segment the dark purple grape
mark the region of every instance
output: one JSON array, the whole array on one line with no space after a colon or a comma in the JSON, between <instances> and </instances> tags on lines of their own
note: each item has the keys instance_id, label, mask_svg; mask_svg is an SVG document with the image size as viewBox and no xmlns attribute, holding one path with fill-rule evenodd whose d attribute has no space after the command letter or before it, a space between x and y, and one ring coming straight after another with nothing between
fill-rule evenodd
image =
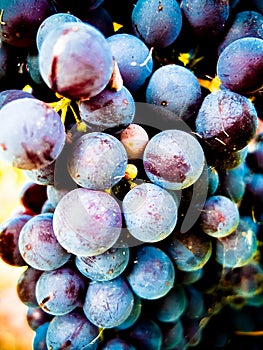
<instances>
[{"instance_id":1,"label":"dark purple grape","mask_svg":"<svg viewBox=\"0 0 263 350\"><path fill-rule=\"evenodd\" d=\"M35 45L35 37L39 26L42 21L47 17L53 14L55 10L50 1L46 0L28 0L26 6L23 0L2 0L1 3L1 22L0 31L1 39L7 43L14 46L23 47L29 47Z\"/></svg>"},{"instance_id":2,"label":"dark purple grape","mask_svg":"<svg viewBox=\"0 0 263 350\"><path fill-rule=\"evenodd\" d=\"M138 247L136 250L133 265L131 261L131 269L127 276L128 281L135 294L144 299L150 299L148 300L158 299L166 295L172 289L175 279L175 270L171 260L161 249L149 245Z\"/></svg>"},{"instance_id":3,"label":"dark purple grape","mask_svg":"<svg viewBox=\"0 0 263 350\"><path fill-rule=\"evenodd\" d=\"M33 217L29 215L22 215L22 214L11 218L1 223L0 230L0 256L2 260L6 263L10 265L17 266L24 266L28 264L23 259L19 250L18 243L19 237L21 230L25 224L27 222Z\"/></svg>"},{"instance_id":4,"label":"dark purple grape","mask_svg":"<svg viewBox=\"0 0 263 350\"><path fill-rule=\"evenodd\" d=\"M19 236L19 249L23 258L27 263L27 264L36 269L47 271L57 269L66 263L70 259L71 254L64 250L57 240L53 230L53 214L40 214L35 216L24 225Z\"/></svg>"},{"instance_id":5,"label":"dark purple grape","mask_svg":"<svg viewBox=\"0 0 263 350\"><path fill-rule=\"evenodd\" d=\"M53 0L55 3L56 4L62 7L62 9L67 10L73 13L73 14L77 13L77 14L94 10L102 4L104 0L84 0L86 1L80 0L73 0L75 1L69 0Z\"/></svg>"},{"instance_id":6,"label":"dark purple grape","mask_svg":"<svg viewBox=\"0 0 263 350\"><path fill-rule=\"evenodd\" d=\"M229 44L238 39L246 37L258 37L263 39L263 15L257 12L253 11L242 11L236 13L228 30L218 48L218 54L220 54Z\"/></svg>"},{"instance_id":7,"label":"dark purple grape","mask_svg":"<svg viewBox=\"0 0 263 350\"><path fill-rule=\"evenodd\" d=\"M39 307L29 307L27 311L27 316L26 314L27 322L28 324L31 329L35 331L38 327L47 322L49 322L52 320L53 316L45 312Z\"/></svg>"},{"instance_id":8,"label":"dark purple grape","mask_svg":"<svg viewBox=\"0 0 263 350\"><path fill-rule=\"evenodd\" d=\"M42 207L44 203L47 199L47 193L46 186L41 185L33 182L27 182L23 187L21 191L20 192L20 201L23 206L27 209L37 214L40 213Z\"/></svg>"},{"instance_id":9,"label":"dark purple grape","mask_svg":"<svg viewBox=\"0 0 263 350\"><path fill-rule=\"evenodd\" d=\"M230 10L229 1L223 0L210 1L204 0L183 0L181 4L181 8L183 13L194 33L196 35L201 38L210 38L210 39L218 37L224 28L230 14Z\"/></svg>"},{"instance_id":10,"label":"dark purple grape","mask_svg":"<svg viewBox=\"0 0 263 350\"><path fill-rule=\"evenodd\" d=\"M162 350L162 343L163 339L161 330L158 324L154 320L146 318L140 318L131 329L129 333L129 336L132 342L138 350Z\"/></svg>"},{"instance_id":11,"label":"dark purple grape","mask_svg":"<svg viewBox=\"0 0 263 350\"><path fill-rule=\"evenodd\" d=\"M263 84L263 39L254 37L246 37L244 38L238 39L228 45L221 53L218 59L217 66L217 74L224 87L232 91L242 94L254 92L261 89Z\"/></svg>"},{"instance_id":12,"label":"dark purple grape","mask_svg":"<svg viewBox=\"0 0 263 350\"><path fill-rule=\"evenodd\" d=\"M200 138L200 141L207 150L211 152L235 152L242 149L251 141L255 134L258 122L256 110L250 100L243 96L228 90L220 90L206 96L199 110L196 120L196 131Z\"/></svg>"},{"instance_id":13,"label":"dark purple grape","mask_svg":"<svg viewBox=\"0 0 263 350\"><path fill-rule=\"evenodd\" d=\"M202 100L201 88L197 79L193 72L186 68L175 64L169 64L158 68L160 69L155 70L150 79L146 91L146 102L158 105L174 113L174 119L179 118L178 117L187 122L195 117L201 104Z\"/></svg>"},{"instance_id":14,"label":"dark purple grape","mask_svg":"<svg viewBox=\"0 0 263 350\"><path fill-rule=\"evenodd\" d=\"M99 255L86 257L84 256L76 256L75 262L78 269L82 274L92 280L97 281L104 281L111 280L121 275L126 268L128 264L129 258L129 247L125 248L111 248L105 252Z\"/></svg>"},{"instance_id":15,"label":"dark purple grape","mask_svg":"<svg viewBox=\"0 0 263 350\"><path fill-rule=\"evenodd\" d=\"M179 5L176 0L161 0L163 1L155 0L138 0L132 12L132 25L134 34L139 38L145 42L148 47L165 48L172 44L177 38L181 30L182 24L182 13ZM158 29L162 27L162 31Z\"/></svg>"},{"instance_id":16,"label":"dark purple grape","mask_svg":"<svg viewBox=\"0 0 263 350\"><path fill-rule=\"evenodd\" d=\"M46 103L34 98L20 98L6 104L0 111L1 124L0 135L0 139L1 157L8 161L12 166L26 170L36 169L47 166L53 162L59 155L65 143L65 131L59 115L50 107Z\"/></svg>"},{"instance_id":17,"label":"dark purple grape","mask_svg":"<svg viewBox=\"0 0 263 350\"><path fill-rule=\"evenodd\" d=\"M185 342L184 334L183 329L184 331L183 325L180 319L173 324L170 324L164 326L166 327L161 327L163 338L162 350L182 350L184 349L183 345L181 348L180 345L181 343Z\"/></svg>"},{"instance_id":18,"label":"dark purple grape","mask_svg":"<svg viewBox=\"0 0 263 350\"><path fill-rule=\"evenodd\" d=\"M113 69L113 60L110 48L104 36L94 27L88 24L80 23L64 23L49 33L46 37L41 46L39 54L39 62L40 72L44 81L51 89L65 97L78 100L89 98L98 94L106 87L111 77Z\"/></svg>"},{"instance_id":19,"label":"dark purple grape","mask_svg":"<svg viewBox=\"0 0 263 350\"><path fill-rule=\"evenodd\" d=\"M122 277L118 277L110 281L94 282L89 284L83 308L86 317L95 325L102 328L113 328L123 323L128 317L133 309L134 299L133 293L128 285Z\"/></svg>"},{"instance_id":20,"label":"dark purple grape","mask_svg":"<svg viewBox=\"0 0 263 350\"><path fill-rule=\"evenodd\" d=\"M149 140L149 136L144 128L137 124L132 123L120 133L120 140L121 142L124 146L127 153L128 159L142 159L145 148Z\"/></svg>"},{"instance_id":21,"label":"dark purple grape","mask_svg":"<svg viewBox=\"0 0 263 350\"><path fill-rule=\"evenodd\" d=\"M1 92L0 93L0 109L5 105L10 102L17 99L26 98L34 98L34 97L31 93L23 91L24 90L14 89L8 89L10 90L5 90Z\"/></svg>"},{"instance_id":22,"label":"dark purple grape","mask_svg":"<svg viewBox=\"0 0 263 350\"><path fill-rule=\"evenodd\" d=\"M78 350L82 349L93 350L97 349L99 338L99 332L97 327L95 326L86 318L81 309L77 309L67 314L60 316L55 316L52 321L51 321L47 331L46 341L48 349L56 350L69 349L74 350Z\"/></svg>"},{"instance_id":23,"label":"dark purple grape","mask_svg":"<svg viewBox=\"0 0 263 350\"><path fill-rule=\"evenodd\" d=\"M83 300L85 288L85 282L81 275L79 274L71 268L66 266L64 266L57 269L50 271L44 271L37 281L36 288L36 298L39 305L44 311L52 315L63 315L68 313L72 311L77 307L81 306Z\"/></svg>"},{"instance_id":24,"label":"dark purple grape","mask_svg":"<svg viewBox=\"0 0 263 350\"><path fill-rule=\"evenodd\" d=\"M80 188L71 191L62 198L55 209L53 221L54 232L60 244L68 251L76 255L87 256L92 256L101 254L113 246L116 242L120 234L122 225L122 218L120 208L116 200L104 191L97 191Z\"/></svg>"},{"instance_id":25,"label":"dark purple grape","mask_svg":"<svg viewBox=\"0 0 263 350\"><path fill-rule=\"evenodd\" d=\"M129 344L126 340L119 338L114 338L110 340L105 344L103 346L101 349L102 350L136 350L133 345Z\"/></svg>"},{"instance_id":26,"label":"dark purple grape","mask_svg":"<svg viewBox=\"0 0 263 350\"><path fill-rule=\"evenodd\" d=\"M209 197L206 201L199 218L199 224L202 230L207 234L213 237L219 238L227 236L237 229L239 221L239 213L238 209L236 205L232 200L227 197L220 195L216 195Z\"/></svg>"},{"instance_id":27,"label":"dark purple grape","mask_svg":"<svg viewBox=\"0 0 263 350\"><path fill-rule=\"evenodd\" d=\"M39 306L36 298L35 291L36 284L43 271L37 270L31 267L28 267L20 276L17 283L17 293L19 298L26 306L31 307L37 307Z\"/></svg>"},{"instance_id":28,"label":"dark purple grape","mask_svg":"<svg viewBox=\"0 0 263 350\"><path fill-rule=\"evenodd\" d=\"M100 6L96 7L98 8L91 10L93 11L88 11L85 13L81 14L81 12L78 12L78 16L80 17L82 21L94 26L95 27L103 34L106 38L114 34L114 30L113 21L109 13L104 7Z\"/></svg>"}]
</instances>

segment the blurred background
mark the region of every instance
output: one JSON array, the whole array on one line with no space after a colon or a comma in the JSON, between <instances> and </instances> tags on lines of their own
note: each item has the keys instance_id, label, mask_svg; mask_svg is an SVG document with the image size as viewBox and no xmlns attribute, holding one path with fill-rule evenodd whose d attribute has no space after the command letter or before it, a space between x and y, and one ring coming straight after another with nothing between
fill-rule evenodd
<instances>
[{"instance_id":1,"label":"blurred background","mask_svg":"<svg viewBox=\"0 0 263 350\"><path fill-rule=\"evenodd\" d=\"M24 267L13 267L6 264L0 258L0 344L0 350L31 350L34 333L27 324L26 316L27 308L20 300L17 295L16 288L17 281L19 277L25 269ZM14 211L20 206L19 198L19 194L26 182L29 181L22 171L14 169L0 161L0 224L11 216Z\"/></svg>"}]
</instances>

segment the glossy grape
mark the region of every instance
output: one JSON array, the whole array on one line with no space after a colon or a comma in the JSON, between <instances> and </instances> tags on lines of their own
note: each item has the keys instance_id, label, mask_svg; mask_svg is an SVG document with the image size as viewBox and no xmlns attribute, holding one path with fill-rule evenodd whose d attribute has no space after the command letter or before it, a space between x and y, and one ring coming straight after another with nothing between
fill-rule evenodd
<instances>
[{"instance_id":1,"label":"glossy grape","mask_svg":"<svg viewBox=\"0 0 263 350\"><path fill-rule=\"evenodd\" d=\"M132 310L134 302L133 293L128 285L122 277L118 277L110 281L96 282L89 284L83 308L85 314L91 322L99 327L108 328L116 327L126 320Z\"/></svg>"},{"instance_id":2,"label":"glossy grape","mask_svg":"<svg viewBox=\"0 0 263 350\"><path fill-rule=\"evenodd\" d=\"M121 275L126 268L128 264L129 260L129 248L111 248L103 253L96 256L87 256L89 257L81 256L77 256L75 262L77 267L82 274L92 280L97 281L104 281L111 280Z\"/></svg>"},{"instance_id":3,"label":"glossy grape","mask_svg":"<svg viewBox=\"0 0 263 350\"><path fill-rule=\"evenodd\" d=\"M52 315L63 315L68 313L72 311L77 307L81 305L84 293L85 285L84 279L76 272L70 267L65 266L54 270L48 271L44 271L37 281L36 288L36 295L37 301L40 307L46 312Z\"/></svg>"},{"instance_id":4,"label":"glossy grape","mask_svg":"<svg viewBox=\"0 0 263 350\"><path fill-rule=\"evenodd\" d=\"M218 59L217 66L217 72L218 76L221 81L223 86L232 91L242 94L250 93L262 89L263 81L263 39L254 37L246 37L244 38L238 39L228 45L221 53Z\"/></svg>"},{"instance_id":5,"label":"glossy grape","mask_svg":"<svg viewBox=\"0 0 263 350\"><path fill-rule=\"evenodd\" d=\"M27 264L36 269L46 271L53 270L65 264L69 259L71 255L65 250L62 247L57 240L53 230L53 214L40 214L35 216L24 225L19 236L19 249L23 258L27 263Z\"/></svg>"},{"instance_id":6,"label":"glossy grape","mask_svg":"<svg viewBox=\"0 0 263 350\"><path fill-rule=\"evenodd\" d=\"M65 139L65 133L63 125L58 114L50 107L45 103L37 99L27 98L15 100L5 105L0 111L0 117L2 122L2 126L0 132L1 157L7 161L13 166L22 169L28 170L41 168L49 165L58 157L64 145Z\"/></svg>"},{"instance_id":7,"label":"glossy grape","mask_svg":"<svg viewBox=\"0 0 263 350\"><path fill-rule=\"evenodd\" d=\"M124 147L118 139L112 136L102 132L93 132L82 136L76 140L69 155L68 164L68 169L71 176L76 183L81 186L89 189L98 190L104 190L109 188L116 184L124 176L127 165L127 154Z\"/></svg>"},{"instance_id":8,"label":"glossy grape","mask_svg":"<svg viewBox=\"0 0 263 350\"><path fill-rule=\"evenodd\" d=\"M157 299L162 297L168 293L173 286L175 279L175 270L171 260L162 250L152 246L146 245L148 246L142 246L137 248L134 262L131 270L127 277L129 284L130 282L131 287L135 294L144 299Z\"/></svg>"},{"instance_id":9,"label":"glossy grape","mask_svg":"<svg viewBox=\"0 0 263 350\"><path fill-rule=\"evenodd\" d=\"M73 99L86 99L96 95L102 91L108 83L112 73L113 67L113 60L111 51L105 38L96 28L88 24L80 23L64 23L52 31L47 35L41 46L39 54L39 62L40 72L44 81L51 89L68 98Z\"/></svg>"},{"instance_id":10,"label":"glossy grape","mask_svg":"<svg viewBox=\"0 0 263 350\"><path fill-rule=\"evenodd\" d=\"M128 343L124 340L119 338L114 338L110 340L102 347L102 350L135 350L134 346Z\"/></svg>"},{"instance_id":11,"label":"glossy grape","mask_svg":"<svg viewBox=\"0 0 263 350\"><path fill-rule=\"evenodd\" d=\"M104 131L108 129L120 128L121 129L126 127L133 121L135 113L135 103L133 98L130 92L124 86L118 91L113 91L109 89L105 89L99 94L94 97L79 103L80 116L88 125L92 131Z\"/></svg>"},{"instance_id":12,"label":"glossy grape","mask_svg":"<svg viewBox=\"0 0 263 350\"><path fill-rule=\"evenodd\" d=\"M122 220L120 208L116 200L108 194L104 192L80 188L71 191L62 198L55 209L53 220L53 224L54 232L60 244L68 251L76 255L89 256L101 254L113 246L117 240L120 234L122 225Z\"/></svg>"},{"instance_id":13,"label":"glossy grape","mask_svg":"<svg viewBox=\"0 0 263 350\"><path fill-rule=\"evenodd\" d=\"M203 170L205 160L202 148L198 141L191 135L183 131L174 129L172 130L167 130L159 133L150 139L145 149L143 159L144 167L147 175L152 182L167 189L178 190L191 186L199 177Z\"/></svg>"},{"instance_id":14,"label":"glossy grape","mask_svg":"<svg viewBox=\"0 0 263 350\"><path fill-rule=\"evenodd\" d=\"M177 205L173 198L169 193L169 192L156 185L149 183L143 183L143 184L136 186L127 193L123 200L122 207L128 231L136 238L144 242L158 242L168 237L175 227L177 220Z\"/></svg>"},{"instance_id":15,"label":"glossy grape","mask_svg":"<svg viewBox=\"0 0 263 350\"><path fill-rule=\"evenodd\" d=\"M146 95L146 102L155 104L164 108L165 108L174 113L174 118L180 118L186 122L194 118L201 104L202 100L201 88L195 75L187 68L173 64L168 64L157 69L152 75L147 86Z\"/></svg>"},{"instance_id":16,"label":"glossy grape","mask_svg":"<svg viewBox=\"0 0 263 350\"><path fill-rule=\"evenodd\" d=\"M47 331L46 341L48 349L56 350L63 349L68 349L77 350L82 349L93 350L97 349L98 345L99 335L98 328L95 326L86 318L81 309L77 309L67 314L60 316L55 316L53 320L51 321Z\"/></svg>"},{"instance_id":17,"label":"glossy grape","mask_svg":"<svg viewBox=\"0 0 263 350\"><path fill-rule=\"evenodd\" d=\"M120 133L120 140L121 142L124 146L127 153L128 159L142 159L145 148L149 140L149 136L144 128L137 124L132 123Z\"/></svg>"},{"instance_id":18,"label":"glossy grape","mask_svg":"<svg viewBox=\"0 0 263 350\"><path fill-rule=\"evenodd\" d=\"M182 15L180 7L176 0L146 0L148 1L141 0L137 1L132 13L132 25L134 34L139 38L145 42L147 46L152 47L164 48L172 44L177 38L180 32L182 25ZM162 26L162 31L157 29Z\"/></svg>"},{"instance_id":19,"label":"glossy grape","mask_svg":"<svg viewBox=\"0 0 263 350\"><path fill-rule=\"evenodd\" d=\"M39 306L36 298L35 292L36 284L43 271L37 270L29 266L25 271L21 273L17 282L17 294L19 298L26 306L31 307L37 307Z\"/></svg>"},{"instance_id":20,"label":"glossy grape","mask_svg":"<svg viewBox=\"0 0 263 350\"><path fill-rule=\"evenodd\" d=\"M151 319L139 319L132 328L129 335L132 341L135 345L137 350L161 350L162 348L162 339L163 339L160 327L159 326L156 322Z\"/></svg>"}]
</instances>

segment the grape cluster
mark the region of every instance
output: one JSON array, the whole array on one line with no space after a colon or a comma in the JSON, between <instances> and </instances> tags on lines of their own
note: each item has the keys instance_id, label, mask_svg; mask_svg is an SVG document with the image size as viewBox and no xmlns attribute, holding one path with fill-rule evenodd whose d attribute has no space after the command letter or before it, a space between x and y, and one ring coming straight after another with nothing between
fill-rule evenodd
<instances>
[{"instance_id":1,"label":"grape cluster","mask_svg":"<svg viewBox=\"0 0 263 350\"><path fill-rule=\"evenodd\" d=\"M31 0L26 3L21 0L0 0L0 156L12 166L22 170L29 178L20 195L21 207L0 226L0 256L8 265L26 267L17 284L18 298L28 307L27 320L35 335L32 346L33 350L185 350L191 347L198 349L248 350L261 348L263 297L263 134L262 130L263 48L263 10L261 1L229 0L87 0Z\"/></svg>"}]
</instances>

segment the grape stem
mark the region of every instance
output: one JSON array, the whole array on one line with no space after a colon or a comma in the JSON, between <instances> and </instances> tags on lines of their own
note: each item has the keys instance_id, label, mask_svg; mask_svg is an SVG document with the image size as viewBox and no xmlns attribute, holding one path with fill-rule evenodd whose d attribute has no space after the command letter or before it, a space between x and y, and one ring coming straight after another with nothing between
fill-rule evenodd
<instances>
[{"instance_id":1,"label":"grape stem","mask_svg":"<svg viewBox=\"0 0 263 350\"><path fill-rule=\"evenodd\" d=\"M6 21L5 23L3 20L4 9L1 9L0 14L0 24L2 25L6 25Z\"/></svg>"}]
</instances>

